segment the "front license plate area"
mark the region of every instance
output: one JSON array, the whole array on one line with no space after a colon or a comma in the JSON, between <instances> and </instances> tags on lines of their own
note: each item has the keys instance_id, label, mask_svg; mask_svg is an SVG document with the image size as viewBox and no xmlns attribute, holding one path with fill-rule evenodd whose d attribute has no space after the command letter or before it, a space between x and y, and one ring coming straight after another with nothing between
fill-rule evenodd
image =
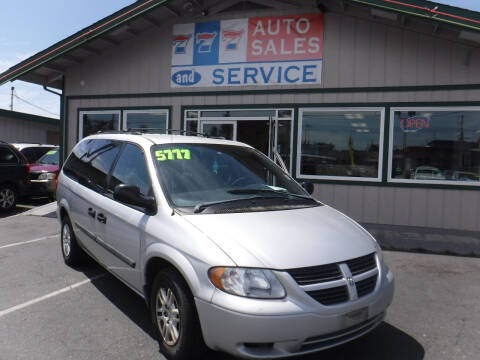
<instances>
[{"instance_id":1,"label":"front license plate area","mask_svg":"<svg viewBox=\"0 0 480 360\"><path fill-rule=\"evenodd\" d=\"M368 319L368 307L364 307L347 313L343 315L343 319L344 327L350 327L356 325L365 321Z\"/></svg>"}]
</instances>

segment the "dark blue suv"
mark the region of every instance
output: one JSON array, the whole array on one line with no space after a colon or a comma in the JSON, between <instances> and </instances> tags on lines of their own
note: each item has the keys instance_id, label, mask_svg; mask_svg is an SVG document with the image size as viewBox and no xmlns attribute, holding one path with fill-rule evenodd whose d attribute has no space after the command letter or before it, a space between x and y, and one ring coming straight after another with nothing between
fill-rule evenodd
<instances>
[{"instance_id":1,"label":"dark blue suv","mask_svg":"<svg viewBox=\"0 0 480 360\"><path fill-rule=\"evenodd\" d=\"M28 178L28 173L29 171L26 159L20 152L11 145L5 142L0 141L0 212L6 212L14 209L16 205L17 199L25 194L27 190Z\"/></svg>"}]
</instances>

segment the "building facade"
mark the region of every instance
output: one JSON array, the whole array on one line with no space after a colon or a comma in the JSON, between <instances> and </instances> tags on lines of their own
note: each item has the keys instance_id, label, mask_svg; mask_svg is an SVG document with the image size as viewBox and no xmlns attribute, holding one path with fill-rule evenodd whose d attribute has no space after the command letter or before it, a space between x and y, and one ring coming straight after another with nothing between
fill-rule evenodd
<instances>
[{"instance_id":1,"label":"building facade","mask_svg":"<svg viewBox=\"0 0 480 360\"><path fill-rule=\"evenodd\" d=\"M315 197L345 213L383 235L423 237L425 233L479 238L480 225L480 54L477 49L480 38L480 17L478 13L420 0L396 2L384 0L354 1L204 1L201 8L196 1L152 1L140 1L92 26L84 42L82 32L38 54L39 65L20 75L11 70L8 76L63 89L63 144L66 155L83 136L102 130L122 130L147 127L205 133L248 143L270 156L277 150L296 180L315 182ZM119 22L110 29L109 22ZM384 231L386 225L395 232ZM59 56L50 59L52 51Z\"/></svg>"},{"instance_id":2,"label":"building facade","mask_svg":"<svg viewBox=\"0 0 480 360\"><path fill-rule=\"evenodd\" d=\"M56 145L60 143L59 130L59 125L60 121L56 119L12 111L9 111L0 109L0 140L11 143L31 143L52 144Z\"/></svg>"}]
</instances>

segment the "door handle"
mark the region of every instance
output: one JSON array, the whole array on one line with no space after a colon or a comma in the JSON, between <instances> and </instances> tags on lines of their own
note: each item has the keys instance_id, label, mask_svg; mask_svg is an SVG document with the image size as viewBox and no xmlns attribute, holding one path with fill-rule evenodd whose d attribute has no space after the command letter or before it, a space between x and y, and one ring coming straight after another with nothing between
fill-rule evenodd
<instances>
[{"instance_id":1,"label":"door handle","mask_svg":"<svg viewBox=\"0 0 480 360\"><path fill-rule=\"evenodd\" d=\"M98 213L97 220L100 222L104 224L106 224L107 220L107 219L104 214L100 213L99 215Z\"/></svg>"},{"instance_id":2,"label":"door handle","mask_svg":"<svg viewBox=\"0 0 480 360\"><path fill-rule=\"evenodd\" d=\"M95 218L96 212L93 208L89 208L88 211L88 215L93 218Z\"/></svg>"}]
</instances>

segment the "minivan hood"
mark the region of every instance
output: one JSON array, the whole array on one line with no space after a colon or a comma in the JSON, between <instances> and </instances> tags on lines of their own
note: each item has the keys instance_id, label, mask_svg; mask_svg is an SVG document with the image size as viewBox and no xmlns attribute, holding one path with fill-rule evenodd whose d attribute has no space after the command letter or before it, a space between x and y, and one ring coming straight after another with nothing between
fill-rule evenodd
<instances>
[{"instance_id":1,"label":"minivan hood","mask_svg":"<svg viewBox=\"0 0 480 360\"><path fill-rule=\"evenodd\" d=\"M306 267L342 261L353 258L362 256L376 251L376 245L372 237L355 222L341 213L328 206L320 206L310 208L275 211L225 214L186 215L185 219L216 243L238 266L283 269Z\"/></svg>"}]
</instances>

